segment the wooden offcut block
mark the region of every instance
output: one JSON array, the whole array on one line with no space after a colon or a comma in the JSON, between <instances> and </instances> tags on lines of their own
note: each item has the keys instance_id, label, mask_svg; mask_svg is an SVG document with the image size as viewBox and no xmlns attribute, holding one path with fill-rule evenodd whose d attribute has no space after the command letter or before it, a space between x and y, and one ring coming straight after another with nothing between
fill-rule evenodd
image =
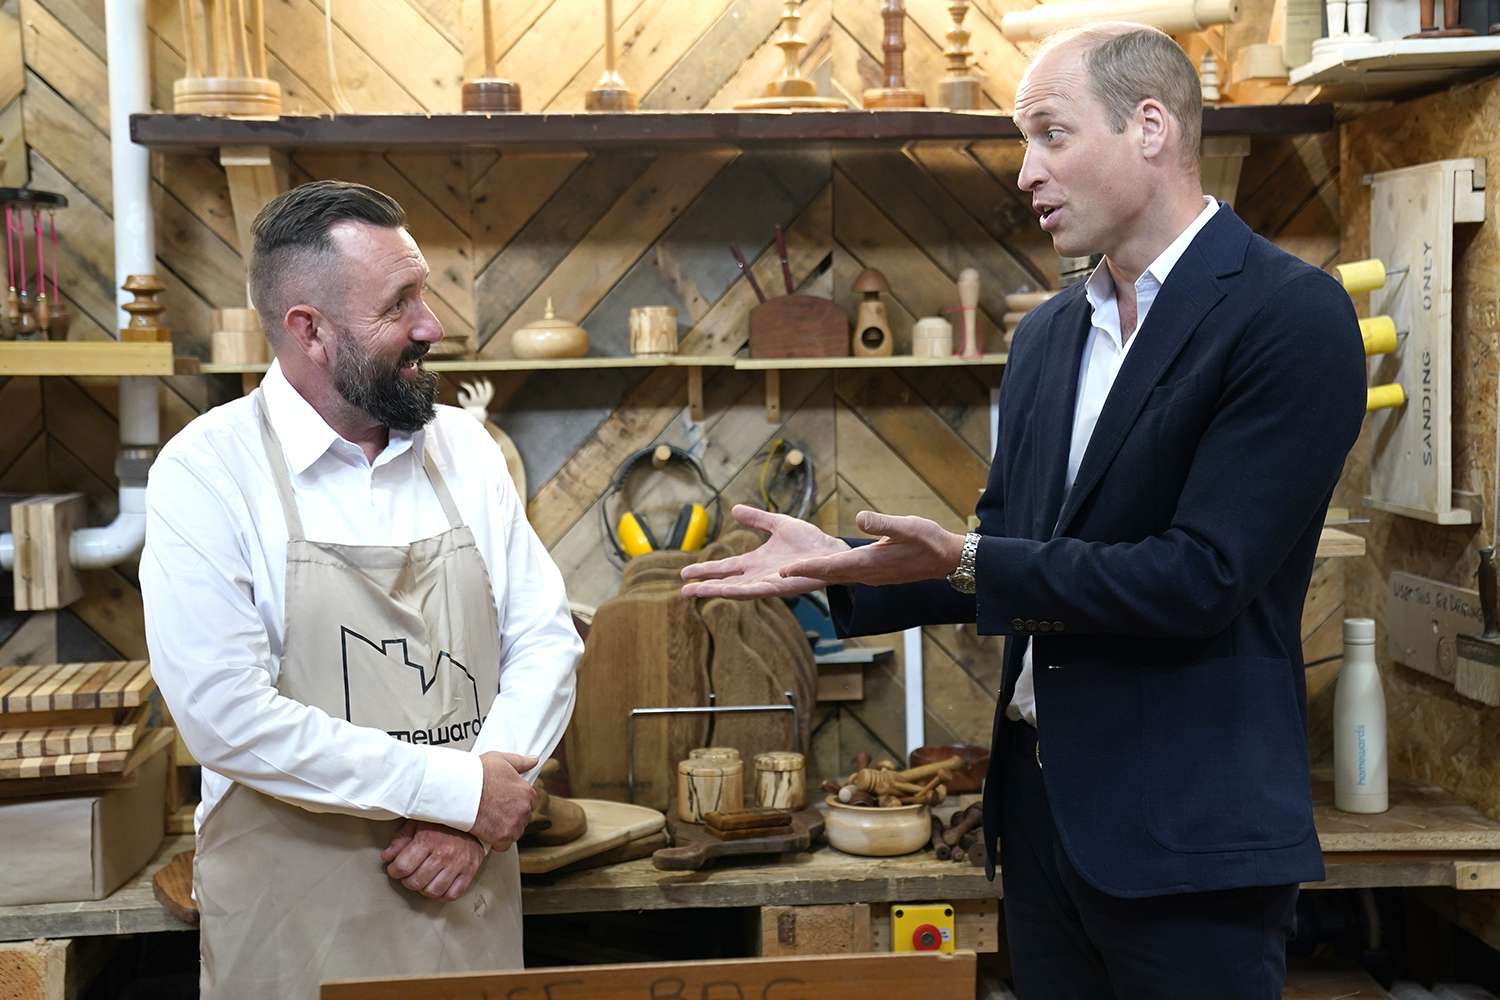
<instances>
[{"instance_id":1,"label":"wooden offcut block","mask_svg":"<svg viewBox=\"0 0 1500 1000\"><path fill-rule=\"evenodd\" d=\"M20 713L61 713L134 708L146 702L155 688L147 660L98 663L52 664L0 667L0 713L10 716ZM44 719L4 718L6 729L21 725L71 725L100 721L93 716L77 719L58 714Z\"/></svg>"},{"instance_id":2,"label":"wooden offcut block","mask_svg":"<svg viewBox=\"0 0 1500 1000\"><path fill-rule=\"evenodd\" d=\"M246 308L230 308L211 311L211 359L213 364L263 364L269 362L269 347L257 311Z\"/></svg>"},{"instance_id":3,"label":"wooden offcut block","mask_svg":"<svg viewBox=\"0 0 1500 1000\"><path fill-rule=\"evenodd\" d=\"M850 954L871 951L871 906L866 903L796 906L763 906L760 911L761 936L759 953L763 956Z\"/></svg>"},{"instance_id":4,"label":"wooden offcut block","mask_svg":"<svg viewBox=\"0 0 1500 1000\"><path fill-rule=\"evenodd\" d=\"M0 997L22 1000L65 1000L67 993L67 971L72 942L66 939L56 940L39 939L34 941L0 943Z\"/></svg>"},{"instance_id":5,"label":"wooden offcut block","mask_svg":"<svg viewBox=\"0 0 1500 1000\"><path fill-rule=\"evenodd\" d=\"M66 606L82 596L83 590L77 570L71 565L70 546L72 533L85 525L85 501L81 492L36 497L14 504L11 509L12 534L15 548L13 575L16 611L54 610Z\"/></svg>"}]
</instances>

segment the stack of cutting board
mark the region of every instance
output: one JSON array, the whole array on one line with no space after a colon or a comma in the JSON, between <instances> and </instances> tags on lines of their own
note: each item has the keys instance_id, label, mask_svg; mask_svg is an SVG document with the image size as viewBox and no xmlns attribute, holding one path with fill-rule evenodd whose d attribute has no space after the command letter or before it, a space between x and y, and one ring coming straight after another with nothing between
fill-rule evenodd
<instances>
[{"instance_id":1,"label":"stack of cutting board","mask_svg":"<svg viewBox=\"0 0 1500 1000\"><path fill-rule=\"evenodd\" d=\"M149 728L150 698L155 686L147 661L106 662L0 667L0 798L99 790L126 778L141 762L172 743L172 729Z\"/></svg>"}]
</instances>

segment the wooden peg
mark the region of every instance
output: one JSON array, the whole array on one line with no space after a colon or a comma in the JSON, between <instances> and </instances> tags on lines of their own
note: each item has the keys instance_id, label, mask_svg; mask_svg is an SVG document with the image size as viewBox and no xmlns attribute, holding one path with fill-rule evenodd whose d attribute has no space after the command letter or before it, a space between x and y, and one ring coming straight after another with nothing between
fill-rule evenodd
<instances>
[{"instance_id":1,"label":"wooden peg","mask_svg":"<svg viewBox=\"0 0 1500 1000\"><path fill-rule=\"evenodd\" d=\"M939 84L940 103L952 110L977 110L983 106L981 81L973 72L969 62L972 52L968 46L971 34L963 25L971 0L949 0L948 9L954 25L946 34L948 45L943 54L948 61L947 73Z\"/></svg>"},{"instance_id":2,"label":"wooden peg","mask_svg":"<svg viewBox=\"0 0 1500 1000\"><path fill-rule=\"evenodd\" d=\"M904 26L905 16L903 0L885 0L882 10L885 32L883 42L884 70L884 87L866 89L863 96L864 107L872 109L918 108L926 105L922 91L907 87L904 72Z\"/></svg>"},{"instance_id":3,"label":"wooden peg","mask_svg":"<svg viewBox=\"0 0 1500 1000\"><path fill-rule=\"evenodd\" d=\"M959 355L966 359L975 359L981 356L978 334L977 313L980 285L980 276L975 268L965 268L961 272L957 283L960 301L963 334L962 347Z\"/></svg>"},{"instance_id":4,"label":"wooden peg","mask_svg":"<svg viewBox=\"0 0 1500 1000\"><path fill-rule=\"evenodd\" d=\"M128 276L121 288L135 296L134 300L122 306L131 316L128 326L119 331L121 340L129 342L171 342L171 331L159 319L165 308L157 299L164 290L164 285L155 274L133 274Z\"/></svg>"}]
</instances>

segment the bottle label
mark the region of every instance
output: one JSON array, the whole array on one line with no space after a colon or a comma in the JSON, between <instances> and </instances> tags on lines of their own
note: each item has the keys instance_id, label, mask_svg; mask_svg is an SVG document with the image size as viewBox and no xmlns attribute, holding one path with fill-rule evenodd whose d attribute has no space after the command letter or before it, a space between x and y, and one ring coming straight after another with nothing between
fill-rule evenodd
<instances>
[{"instance_id":1,"label":"bottle label","mask_svg":"<svg viewBox=\"0 0 1500 1000\"><path fill-rule=\"evenodd\" d=\"M1363 787L1367 782L1367 760L1366 727L1363 723L1355 726L1357 741L1357 779L1356 784Z\"/></svg>"}]
</instances>

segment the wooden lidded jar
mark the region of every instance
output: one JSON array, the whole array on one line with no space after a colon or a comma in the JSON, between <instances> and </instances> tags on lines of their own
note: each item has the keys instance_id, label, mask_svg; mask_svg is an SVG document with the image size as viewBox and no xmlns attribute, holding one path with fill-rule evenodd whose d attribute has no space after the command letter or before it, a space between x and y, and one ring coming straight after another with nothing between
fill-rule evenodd
<instances>
[{"instance_id":1,"label":"wooden lidded jar","mask_svg":"<svg viewBox=\"0 0 1500 1000\"><path fill-rule=\"evenodd\" d=\"M763 807L793 810L803 809L806 805L805 772L805 760L802 753L787 751L775 751L758 754L755 758L757 804Z\"/></svg>"},{"instance_id":2,"label":"wooden lidded jar","mask_svg":"<svg viewBox=\"0 0 1500 1000\"><path fill-rule=\"evenodd\" d=\"M677 783L677 814L679 819L685 822L702 824L705 813L716 811L737 811L744 807L743 780L743 764L735 750L734 760L722 755L715 757L691 757L679 763Z\"/></svg>"},{"instance_id":3,"label":"wooden lidded jar","mask_svg":"<svg viewBox=\"0 0 1500 1000\"><path fill-rule=\"evenodd\" d=\"M584 329L569 321L555 317L552 302L548 297L544 317L516 330L512 336L512 352L519 359L550 359L584 357L589 351L589 335Z\"/></svg>"}]
</instances>

